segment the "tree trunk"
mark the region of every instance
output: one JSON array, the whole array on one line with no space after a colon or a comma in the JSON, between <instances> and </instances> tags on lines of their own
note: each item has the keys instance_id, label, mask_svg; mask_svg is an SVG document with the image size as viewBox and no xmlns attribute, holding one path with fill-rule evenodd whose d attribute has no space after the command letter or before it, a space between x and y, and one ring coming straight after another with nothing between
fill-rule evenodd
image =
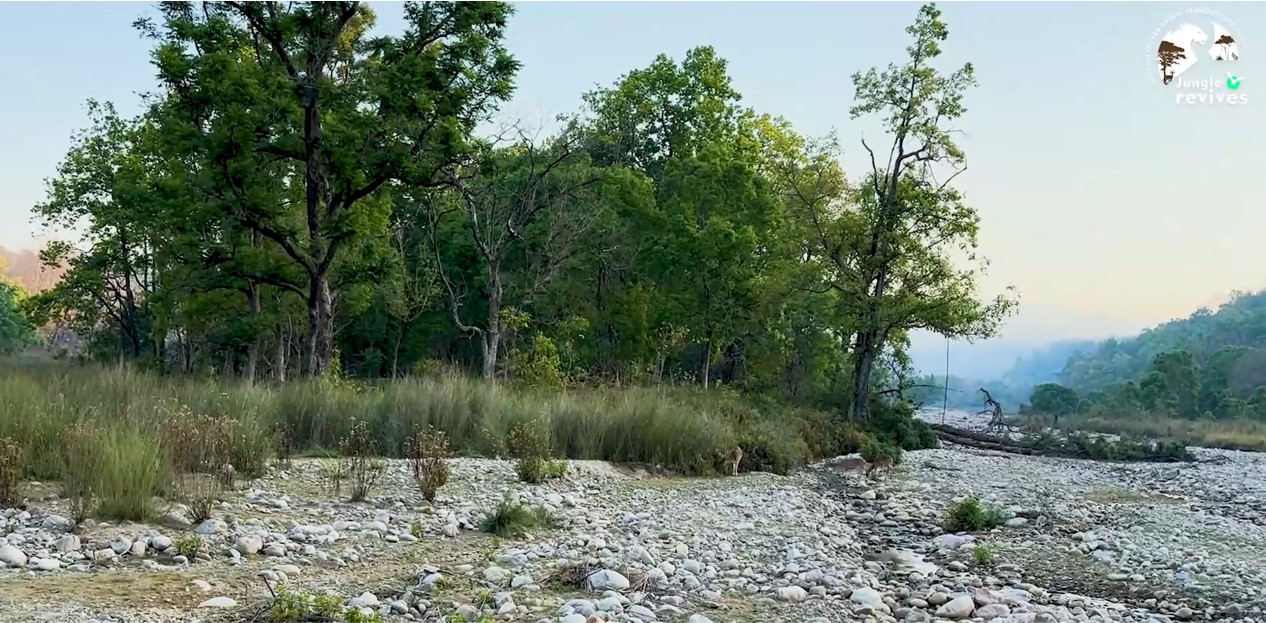
<instances>
[{"instance_id":1,"label":"tree trunk","mask_svg":"<svg viewBox=\"0 0 1266 623\"><path fill-rule=\"evenodd\" d=\"M278 328L277 348L276 359L274 372L275 378L279 384L286 382L288 342L288 333L283 325Z\"/></svg>"},{"instance_id":2,"label":"tree trunk","mask_svg":"<svg viewBox=\"0 0 1266 623\"><path fill-rule=\"evenodd\" d=\"M310 376L319 376L329 371L333 355L333 334L332 299L327 274L313 275L308 298L309 332L306 347L307 371Z\"/></svg>"},{"instance_id":3,"label":"tree trunk","mask_svg":"<svg viewBox=\"0 0 1266 623\"><path fill-rule=\"evenodd\" d=\"M250 283L248 295L248 306L251 317L254 335L249 346L243 374L247 386L253 386L255 379L261 345L258 333L258 320L262 310L260 286L256 283Z\"/></svg>"},{"instance_id":4,"label":"tree trunk","mask_svg":"<svg viewBox=\"0 0 1266 623\"><path fill-rule=\"evenodd\" d=\"M849 409L850 416L854 419L864 421L869 419L870 393L871 378L876 357L874 339L869 332L858 333L858 341L856 349L853 392Z\"/></svg>"},{"instance_id":5,"label":"tree trunk","mask_svg":"<svg viewBox=\"0 0 1266 623\"><path fill-rule=\"evenodd\" d=\"M702 385L704 389L708 389L709 385L711 370L711 357L713 349L713 339L710 331L705 346L705 351L703 359L701 374L702 374Z\"/></svg>"},{"instance_id":6,"label":"tree trunk","mask_svg":"<svg viewBox=\"0 0 1266 623\"><path fill-rule=\"evenodd\" d=\"M483 376L486 380L495 381L500 345L503 335L503 329L500 316L502 303L503 291L499 262L492 262L488 267L488 294L487 308L488 314L487 325L482 334L482 370Z\"/></svg>"}]
</instances>

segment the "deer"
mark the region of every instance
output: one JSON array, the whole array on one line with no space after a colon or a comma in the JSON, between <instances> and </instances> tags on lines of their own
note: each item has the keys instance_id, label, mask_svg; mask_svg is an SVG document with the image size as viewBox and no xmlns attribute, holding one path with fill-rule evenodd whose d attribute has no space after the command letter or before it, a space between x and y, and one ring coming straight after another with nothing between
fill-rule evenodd
<instances>
[{"instance_id":1,"label":"deer","mask_svg":"<svg viewBox=\"0 0 1266 623\"><path fill-rule=\"evenodd\" d=\"M726 464L732 476L737 476L738 472L738 468L743 456L743 450L739 447L735 447L729 454L726 460Z\"/></svg>"},{"instance_id":2,"label":"deer","mask_svg":"<svg viewBox=\"0 0 1266 623\"><path fill-rule=\"evenodd\" d=\"M887 455L882 455L875 458L866 469L866 477L870 478L877 473L890 471L894 465L893 458Z\"/></svg>"}]
</instances>

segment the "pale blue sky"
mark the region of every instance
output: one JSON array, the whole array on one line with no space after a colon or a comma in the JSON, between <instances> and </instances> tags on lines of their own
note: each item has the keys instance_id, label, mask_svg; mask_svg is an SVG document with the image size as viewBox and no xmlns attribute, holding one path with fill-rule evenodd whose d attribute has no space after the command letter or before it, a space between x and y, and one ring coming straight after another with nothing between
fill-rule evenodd
<instances>
[{"instance_id":1,"label":"pale blue sky","mask_svg":"<svg viewBox=\"0 0 1266 623\"><path fill-rule=\"evenodd\" d=\"M1266 288L1266 177L1263 159L1248 141L1266 135L1266 80L1266 14L1259 5L1230 3L953 3L941 4L950 27L946 63L974 62L981 86L969 94L963 128L969 168L958 184L983 217L982 251L993 263L984 284L991 293L1010 283L1022 293L1022 312L1005 333L1014 338L1093 336L1138 328L1221 301L1230 290ZM747 106L789 118L800 132L814 136L836 129L845 147L845 169L858 178L865 162L858 138L879 136L874 125L848 121L852 72L901 59L917 3L656 3L525 3L512 19L508 44L524 65L507 115L537 120L577 109L581 92L648 63L660 52L679 58L690 46L713 45L730 63L731 75ZM68 145L69 135L85 123L83 103L88 97L114 101L125 113L139 110L137 92L153 88L147 43L130 27L134 19L153 10L148 3L1 3L0 19L0 246L25 246L37 232L28 213ZM1234 21L1242 60L1236 65L1250 103L1242 106L1177 106L1171 88L1147 81L1148 52L1155 49L1154 31L1173 13L1193 7L1217 11ZM382 30L399 30L400 4L374 3Z\"/></svg>"}]
</instances>

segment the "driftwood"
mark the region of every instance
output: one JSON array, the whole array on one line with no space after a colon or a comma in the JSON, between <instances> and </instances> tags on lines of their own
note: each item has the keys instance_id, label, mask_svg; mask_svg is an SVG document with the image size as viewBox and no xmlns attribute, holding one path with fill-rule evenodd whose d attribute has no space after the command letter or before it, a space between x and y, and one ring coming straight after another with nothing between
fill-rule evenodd
<instances>
[{"instance_id":1,"label":"driftwood","mask_svg":"<svg viewBox=\"0 0 1266 623\"><path fill-rule=\"evenodd\" d=\"M1060 458L1094 459L1078 449L1069 447L1059 443L1050 443L1052 437L1044 436L1031 440L1017 440L981 432L963 429L943 424L929 423L928 426L944 441L975 448L1022 455L1045 456ZM1158 453L1130 460L1145 462L1183 462L1190 460L1163 453Z\"/></svg>"}]
</instances>

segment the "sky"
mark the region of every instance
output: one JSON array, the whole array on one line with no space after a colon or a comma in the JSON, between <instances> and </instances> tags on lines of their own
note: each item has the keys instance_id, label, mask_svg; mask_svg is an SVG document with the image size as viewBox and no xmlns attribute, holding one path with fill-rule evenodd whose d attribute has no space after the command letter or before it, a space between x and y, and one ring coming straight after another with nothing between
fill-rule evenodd
<instances>
[{"instance_id":1,"label":"sky","mask_svg":"<svg viewBox=\"0 0 1266 623\"><path fill-rule=\"evenodd\" d=\"M966 95L967 114L957 123L969 169L954 181L981 217L980 252L991 261L981 291L989 296L1013 285L1021 298L1020 312L1004 328L1003 339L1027 343L1130 332L1222 302L1231 291L1266 288L1266 218L1264 160L1246 137L1266 137L1266 55L1266 13L1255 3L947 3L940 5L950 33L940 67L949 70L971 61L980 85ZM679 59L692 47L711 44L725 60L745 106L789 119L800 133L814 137L835 131L845 150L842 159L847 174L860 179L868 163L859 139L883 139L875 121L850 120L851 74L902 59L918 3L734 2L534 2L517 4L506 45L523 64L514 99L503 108L503 117L535 122L578 109L582 93L650 63L660 52ZM68 149L71 134L86 125L85 100L111 100L125 113L140 112L139 94L154 88L149 46L131 26L136 17L154 13L150 3L5 3L0 11L0 247L30 246L45 231L31 221L30 208L43 198L44 184ZM1225 80L1223 66L1232 65L1243 86L1233 92L1248 98L1247 104L1177 104L1174 84L1164 85L1149 75L1160 28L1194 22L1212 35L1212 22L1231 22L1241 60L1214 65L1201 47L1191 75ZM381 32L401 30L402 4L375 2ZM1217 12L1220 16L1194 14L1170 19L1188 8Z\"/></svg>"}]
</instances>

